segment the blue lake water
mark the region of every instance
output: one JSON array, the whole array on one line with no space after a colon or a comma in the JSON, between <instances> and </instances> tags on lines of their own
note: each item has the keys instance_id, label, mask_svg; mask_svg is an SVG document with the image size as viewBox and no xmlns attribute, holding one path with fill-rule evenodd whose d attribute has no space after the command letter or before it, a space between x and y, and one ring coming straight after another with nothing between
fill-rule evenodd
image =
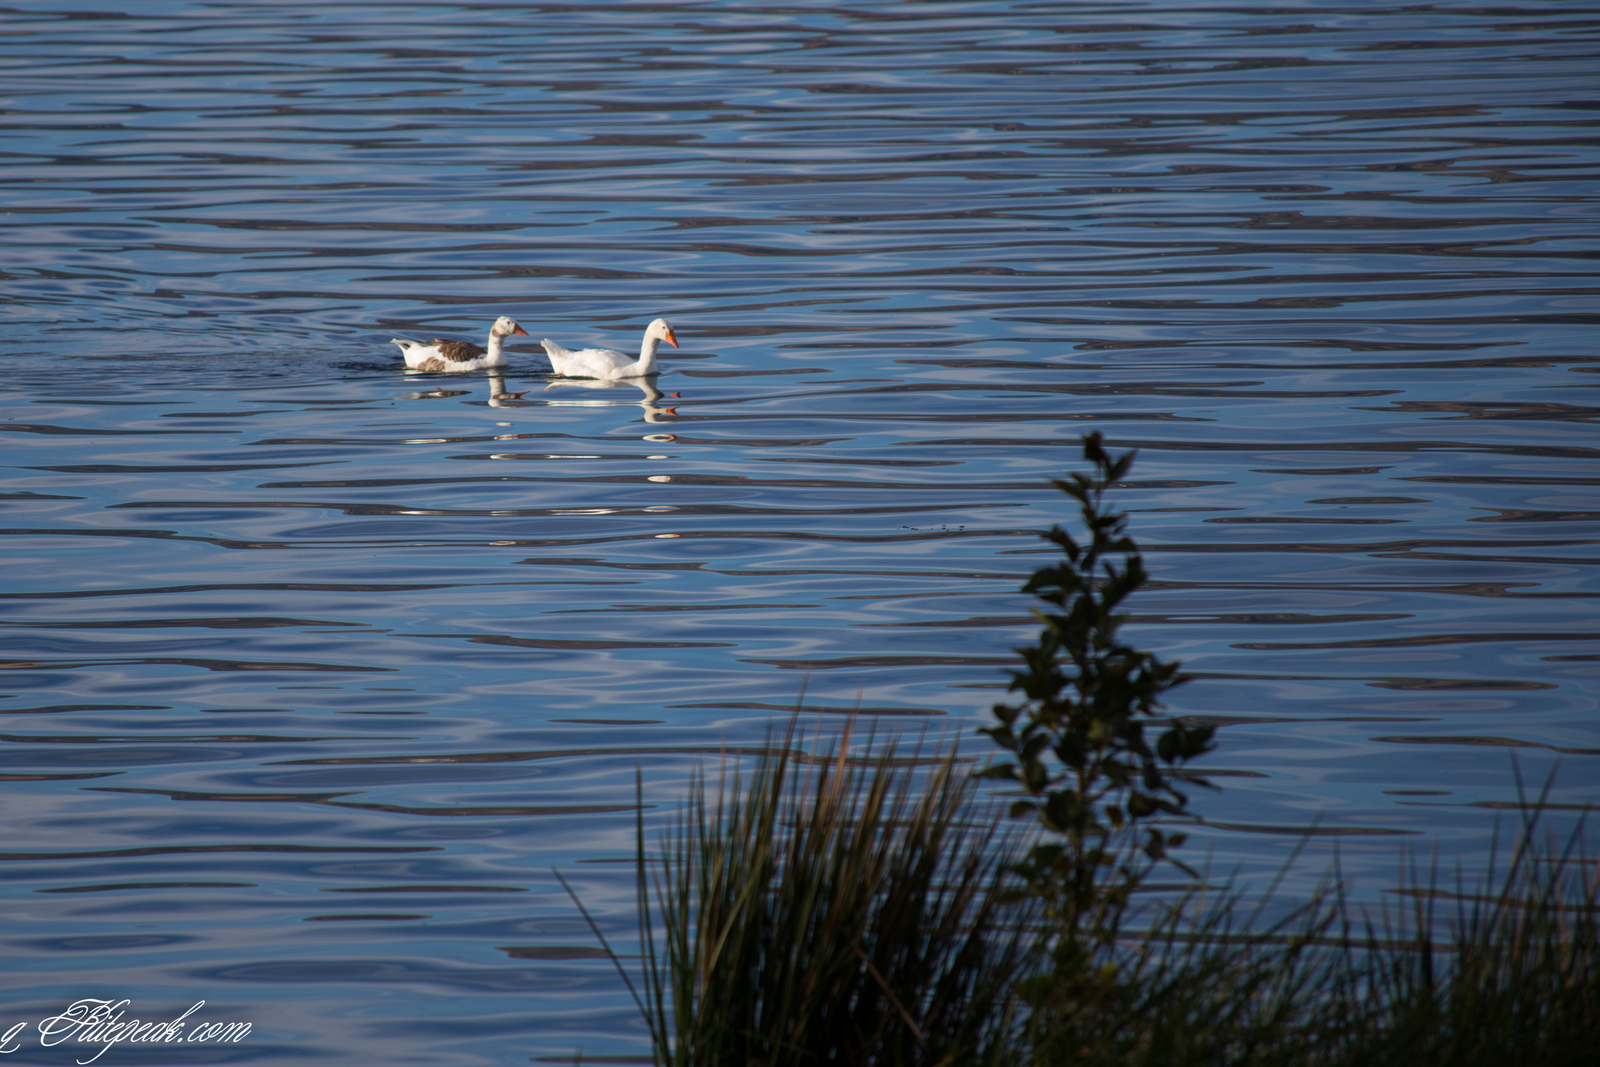
<instances>
[{"instance_id":1,"label":"blue lake water","mask_svg":"<svg viewBox=\"0 0 1600 1067\"><path fill-rule=\"evenodd\" d=\"M1384 900L1405 847L1476 867L1520 803L1514 769L1571 817L1600 798L1596 264L1600 7L1590 3L889 3L21 2L0 10L4 464L0 668L1 1028L45 1018L81 997L128 998L139 1017L251 1021L239 1044L113 1049L96 1062L469 1065L636 1056L647 1048L631 1004L550 870L563 868L621 944L630 938L634 772L642 767L649 824L669 819L695 766L758 750L804 689L804 728L826 740L858 705L880 738L973 737L1031 626L1019 582L1046 559L1036 531L1071 514L1047 479L1078 468L1081 433L1141 451L1130 485L1116 490L1154 575L1128 634L1196 675L1168 707L1222 725L1190 858L1256 878L1305 845L1289 887L1304 891L1336 855L1366 900ZM552 382L538 339L631 349L652 317L669 317L682 345L646 385ZM504 374L406 375L391 336L476 338L502 313L524 325ZM41 1047L33 1034L11 1063L69 1064L85 1046Z\"/></svg>"}]
</instances>

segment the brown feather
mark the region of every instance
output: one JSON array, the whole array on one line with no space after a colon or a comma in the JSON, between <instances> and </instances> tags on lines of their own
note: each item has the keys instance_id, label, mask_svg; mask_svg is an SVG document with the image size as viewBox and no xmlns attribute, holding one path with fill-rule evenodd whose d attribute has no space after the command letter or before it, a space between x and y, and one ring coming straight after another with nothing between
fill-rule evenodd
<instances>
[{"instance_id":1,"label":"brown feather","mask_svg":"<svg viewBox=\"0 0 1600 1067\"><path fill-rule=\"evenodd\" d=\"M444 359L453 362L467 362L478 358L484 355L485 349L470 342L435 339L431 344L437 347L440 354Z\"/></svg>"}]
</instances>

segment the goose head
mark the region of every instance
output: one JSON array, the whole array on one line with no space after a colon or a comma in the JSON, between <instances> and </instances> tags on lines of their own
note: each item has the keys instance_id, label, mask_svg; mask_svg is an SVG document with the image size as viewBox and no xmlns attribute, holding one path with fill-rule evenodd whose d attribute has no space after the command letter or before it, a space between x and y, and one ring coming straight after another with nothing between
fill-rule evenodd
<instances>
[{"instance_id":1,"label":"goose head","mask_svg":"<svg viewBox=\"0 0 1600 1067\"><path fill-rule=\"evenodd\" d=\"M679 347L672 328L664 318L657 318L649 324L646 330L645 337L647 341L651 339L664 340L675 348Z\"/></svg>"},{"instance_id":2,"label":"goose head","mask_svg":"<svg viewBox=\"0 0 1600 1067\"><path fill-rule=\"evenodd\" d=\"M490 331L492 336L503 337L514 335L528 336L525 330L511 318L506 316L501 316L495 320Z\"/></svg>"}]
</instances>

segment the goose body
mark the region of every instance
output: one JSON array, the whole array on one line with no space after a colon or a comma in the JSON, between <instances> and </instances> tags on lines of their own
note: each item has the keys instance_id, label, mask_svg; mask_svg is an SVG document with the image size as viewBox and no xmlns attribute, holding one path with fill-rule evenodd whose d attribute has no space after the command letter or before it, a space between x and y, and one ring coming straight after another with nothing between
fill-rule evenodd
<instances>
[{"instance_id":1,"label":"goose body","mask_svg":"<svg viewBox=\"0 0 1600 1067\"><path fill-rule=\"evenodd\" d=\"M504 338L514 335L529 335L510 317L502 316L491 325L487 349L469 342L437 339L425 343L396 337L390 342L399 346L408 369L431 372L460 372L507 365L507 359L503 347Z\"/></svg>"},{"instance_id":2,"label":"goose body","mask_svg":"<svg viewBox=\"0 0 1600 1067\"><path fill-rule=\"evenodd\" d=\"M615 350L594 348L572 351L547 338L541 341L556 374L565 376L611 380L646 376L657 372L656 352L661 340L678 347L671 325L665 320L659 318L650 323L645 332L638 360Z\"/></svg>"}]
</instances>

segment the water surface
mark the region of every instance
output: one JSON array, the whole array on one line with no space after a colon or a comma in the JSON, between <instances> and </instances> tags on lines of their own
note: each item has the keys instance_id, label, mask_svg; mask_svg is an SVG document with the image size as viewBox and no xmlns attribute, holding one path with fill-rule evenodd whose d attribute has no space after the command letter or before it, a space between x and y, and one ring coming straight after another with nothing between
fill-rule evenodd
<instances>
[{"instance_id":1,"label":"water surface","mask_svg":"<svg viewBox=\"0 0 1600 1067\"><path fill-rule=\"evenodd\" d=\"M145 1018L170 1018L203 997L207 1018L252 1020L251 1037L224 1050L113 1050L97 1062L484 1063L639 1055L644 1032L550 868L560 866L625 945L637 766L652 825L672 815L693 768L756 752L798 700L807 730L831 737L857 708L881 737L972 736L1032 626L1018 583L1047 558L1035 532L1071 513L1046 480L1078 466L1083 432L1141 452L1131 482L1116 491L1155 574L1129 634L1195 674L1169 707L1221 727L1192 853L1254 878L1311 837L1294 887L1307 888L1334 854L1371 900L1393 887L1401 845L1476 864L1519 802L1512 761L1569 814L1597 802L1596 641L1595 68L1600 9L1586 3L1201 5L1168 3L198 3L143 0L88 9L25 1L1 11L5 464L0 724L7 1026L86 996L128 997ZM654 383L551 382L538 338L626 348L661 314L683 342ZM525 325L504 375L405 375L390 336L480 338L500 313ZM16 1062L65 1063L82 1055L30 1045Z\"/></svg>"}]
</instances>

